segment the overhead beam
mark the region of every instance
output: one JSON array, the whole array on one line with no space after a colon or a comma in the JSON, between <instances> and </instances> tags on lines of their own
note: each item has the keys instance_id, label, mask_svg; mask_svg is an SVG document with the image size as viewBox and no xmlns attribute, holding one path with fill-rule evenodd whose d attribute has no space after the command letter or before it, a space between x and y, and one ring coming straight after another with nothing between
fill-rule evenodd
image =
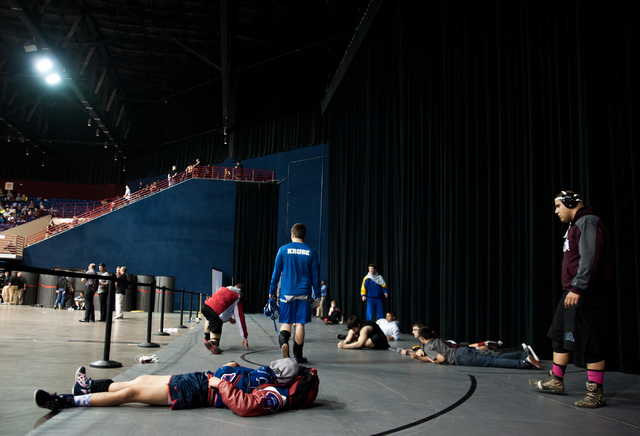
<instances>
[{"instance_id":1,"label":"overhead beam","mask_svg":"<svg viewBox=\"0 0 640 436\"><path fill-rule=\"evenodd\" d=\"M153 29L160 34L172 42L186 52L208 65L221 72L222 68L194 50L185 45L175 38L171 36L158 27L152 23L142 18L130 11L127 7L121 5L117 7L121 10L123 10L133 17L140 21L147 26Z\"/></svg>"},{"instance_id":2,"label":"overhead beam","mask_svg":"<svg viewBox=\"0 0 640 436\"><path fill-rule=\"evenodd\" d=\"M383 0L371 0L359 24L338 68L329 85L321 102L321 114L324 114L333 96L345 75L351 62L355 56L360 46L364 39L366 34L374 20L375 16L381 5Z\"/></svg>"}]
</instances>

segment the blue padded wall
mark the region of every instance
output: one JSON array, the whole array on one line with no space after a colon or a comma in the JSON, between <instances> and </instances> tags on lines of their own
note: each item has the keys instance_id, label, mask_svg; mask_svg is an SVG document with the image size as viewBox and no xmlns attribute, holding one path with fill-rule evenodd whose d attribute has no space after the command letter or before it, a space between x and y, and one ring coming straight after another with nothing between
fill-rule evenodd
<instances>
[{"instance_id":1,"label":"blue padded wall","mask_svg":"<svg viewBox=\"0 0 640 436\"><path fill-rule=\"evenodd\" d=\"M192 180L184 182L46 240L25 249L24 264L42 268L57 267L85 268L90 263L106 263L109 272L114 272L117 265L126 265L130 274L175 276L177 288L206 293L211 292L211 267L222 270L229 281L233 271L233 255L235 182L219 180Z\"/></svg>"}]
</instances>

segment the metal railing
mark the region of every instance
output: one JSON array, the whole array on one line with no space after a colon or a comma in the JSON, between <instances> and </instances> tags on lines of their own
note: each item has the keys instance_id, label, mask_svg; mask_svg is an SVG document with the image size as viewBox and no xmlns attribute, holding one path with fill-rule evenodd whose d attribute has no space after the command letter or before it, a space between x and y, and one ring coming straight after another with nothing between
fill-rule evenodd
<instances>
[{"instance_id":1,"label":"metal railing","mask_svg":"<svg viewBox=\"0 0 640 436\"><path fill-rule=\"evenodd\" d=\"M0 258L12 258L16 259L18 258L22 258L25 245L24 237L17 235L0 235Z\"/></svg>"},{"instance_id":2,"label":"metal railing","mask_svg":"<svg viewBox=\"0 0 640 436\"><path fill-rule=\"evenodd\" d=\"M123 196L104 200L100 204L84 213L80 214L74 214L72 221L50 226L46 229L26 237L26 247L87 222L110 212L189 179L193 178L202 179L215 179L233 181L256 182L274 182L274 172L271 170L241 169L233 167L218 167L202 165L189 166L185 171L178 173L171 179L163 179L130 194L129 198Z\"/></svg>"}]
</instances>

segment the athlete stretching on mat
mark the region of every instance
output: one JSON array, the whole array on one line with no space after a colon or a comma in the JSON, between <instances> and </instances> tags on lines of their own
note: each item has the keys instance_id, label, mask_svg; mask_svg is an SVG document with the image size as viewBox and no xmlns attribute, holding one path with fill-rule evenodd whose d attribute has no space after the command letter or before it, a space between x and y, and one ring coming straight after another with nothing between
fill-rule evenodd
<instances>
[{"instance_id":1,"label":"athlete stretching on mat","mask_svg":"<svg viewBox=\"0 0 640 436\"><path fill-rule=\"evenodd\" d=\"M202 407L228 407L240 416L253 416L274 413L292 408L298 408L313 402L317 393L317 375L314 370L300 369L294 360L287 358L272 362L270 366L264 366L255 370L243 367L234 362L230 362L214 372L198 372L180 375L164 376L143 375L129 382L115 382L111 380L91 380L86 377L84 366L78 369L72 394L63 395L53 394L38 389L35 393L36 405L53 411L73 407L105 407L131 403L139 403L162 406L170 406L172 410L187 409Z\"/></svg>"}]
</instances>

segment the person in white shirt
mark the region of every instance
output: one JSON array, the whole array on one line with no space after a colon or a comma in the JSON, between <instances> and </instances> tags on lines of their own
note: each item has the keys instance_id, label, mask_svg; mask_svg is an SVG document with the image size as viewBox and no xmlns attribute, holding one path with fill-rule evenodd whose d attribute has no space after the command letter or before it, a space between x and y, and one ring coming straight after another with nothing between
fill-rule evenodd
<instances>
[{"instance_id":1,"label":"person in white shirt","mask_svg":"<svg viewBox=\"0 0 640 436\"><path fill-rule=\"evenodd\" d=\"M395 312L390 311L386 313L386 318L382 318L377 321L377 323L381 328L388 340L399 341L400 332L398 324L396 320Z\"/></svg>"}]
</instances>

